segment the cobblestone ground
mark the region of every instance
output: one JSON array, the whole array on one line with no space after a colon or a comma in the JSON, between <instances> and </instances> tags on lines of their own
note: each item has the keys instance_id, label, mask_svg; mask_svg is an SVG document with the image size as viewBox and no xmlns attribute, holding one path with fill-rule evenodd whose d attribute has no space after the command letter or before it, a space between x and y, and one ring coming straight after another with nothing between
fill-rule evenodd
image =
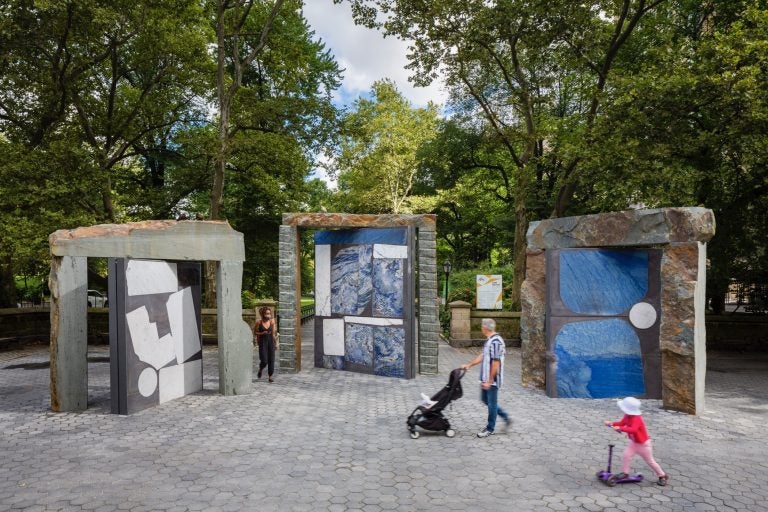
<instances>
[{"instance_id":1,"label":"cobblestone ground","mask_svg":"<svg viewBox=\"0 0 768 512\"><path fill-rule=\"evenodd\" d=\"M92 347L89 353L89 410L84 413L50 413L48 351L42 347L0 353L0 510L232 510L331 511L428 510L593 511L604 510L711 510L768 511L768 435L764 425L768 416L768 358L710 355L706 412L698 417L660 410L660 403L647 400L645 418L654 441L656 459L671 476L669 487L658 487L652 480L610 488L597 481L594 473L606 465L608 443L623 447L625 438L602 426L602 420L621 416L613 400L555 400L520 386L520 353L510 348L505 386L499 401L515 418L510 432L479 440L474 434L484 425L485 410L479 399L476 367L464 379L465 396L445 412L457 433L456 438L425 434L413 441L404 423L424 392L431 395L446 383L448 371L473 358L477 349L458 350L441 345L440 375L407 381L311 368L311 341L304 346L304 371L294 375L277 375L274 385L255 379L253 395L228 397L218 396L217 350L204 349L204 391L125 418L109 414L109 368L107 347ZM651 478L651 471L638 459L634 467Z\"/></svg>"}]
</instances>

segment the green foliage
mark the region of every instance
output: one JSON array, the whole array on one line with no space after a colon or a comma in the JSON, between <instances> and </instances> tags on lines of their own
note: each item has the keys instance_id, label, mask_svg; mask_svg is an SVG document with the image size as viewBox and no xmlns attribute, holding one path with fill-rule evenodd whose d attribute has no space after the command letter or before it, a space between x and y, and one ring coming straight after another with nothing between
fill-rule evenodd
<instances>
[{"instance_id":1,"label":"green foliage","mask_svg":"<svg viewBox=\"0 0 768 512\"><path fill-rule=\"evenodd\" d=\"M372 85L371 99L361 97L355 101L352 111L343 118L341 146L337 157L339 193L336 205L343 211L359 213L410 213L411 208L421 209L428 206L422 201L406 202L412 191L417 172L417 153L420 147L434 136L437 123L437 107L431 104L425 108L413 108L390 80L379 80Z\"/></svg>"},{"instance_id":2,"label":"green foliage","mask_svg":"<svg viewBox=\"0 0 768 512\"><path fill-rule=\"evenodd\" d=\"M215 90L215 64L210 49L216 40L214 2L176 0L172 2L130 1L34 2L11 0L0 11L0 172L0 304L15 304L12 276L31 266L45 270L48 263L47 235L58 229L105 222L173 218L209 217L214 170L219 155L217 119L208 112ZM301 1L283 1L262 52L242 69L242 86L233 97L225 199L221 213L246 237L245 284L261 296L277 296L277 228L282 212L299 210L307 201L306 179L314 158L332 142L336 132L335 110L330 94L339 84L341 74L333 57L316 38L301 14ZM240 39L225 34L228 56L236 44L245 50L260 41L261 31L270 10L270 3L254 1L249 11L242 4L228 14L247 14Z\"/></svg>"},{"instance_id":3,"label":"green foliage","mask_svg":"<svg viewBox=\"0 0 768 512\"><path fill-rule=\"evenodd\" d=\"M255 307L258 300L256 294L249 290L244 289L241 293L242 309L251 309Z\"/></svg>"}]
</instances>

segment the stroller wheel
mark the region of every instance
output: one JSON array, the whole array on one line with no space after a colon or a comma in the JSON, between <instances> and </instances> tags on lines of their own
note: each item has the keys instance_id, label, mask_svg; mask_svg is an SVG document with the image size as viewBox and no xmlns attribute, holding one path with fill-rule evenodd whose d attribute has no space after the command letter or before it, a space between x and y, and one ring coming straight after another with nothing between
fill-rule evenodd
<instances>
[{"instance_id":1,"label":"stroller wheel","mask_svg":"<svg viewBox=\"0 0 768 512\"><path fill-rule=\"evenodd\" d=\"M410 437L413 439L418 439L420 435L419 432L415 431L411 431L410 433Z\"/></svg>"},{"instance_id":2,"label":"stroller wheel","mask_svg":"<svg viewBox=\"0 0 768 512\"><path fill-rule=\"evenodd\" d=\"M451 429L450 429L445 432L445 433L447 437L451 438L455 436L455 431Z\"/></svg>"}]
</instances>

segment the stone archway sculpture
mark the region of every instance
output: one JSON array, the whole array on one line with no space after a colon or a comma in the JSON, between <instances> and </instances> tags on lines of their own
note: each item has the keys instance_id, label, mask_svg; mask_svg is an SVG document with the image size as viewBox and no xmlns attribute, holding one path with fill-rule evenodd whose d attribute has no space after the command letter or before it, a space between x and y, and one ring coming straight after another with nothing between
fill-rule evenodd
<instances>
[{"instance_id":1,"label":"stone archway sculpture","mask_svg":"<svg viewBox=\"0 0 768 512\"><path fill-rule=\"evenodd\" d=\"M243 235L230 227L225 221L178 221L164 220L128 223L116 225L110 224L55 231L49 238L52 259L49 283L51 295L51 408L57 412L86 410L88 397L86 312L87 257L124 258L187 261L217 261L217 303L219 362L219 390L225 396L251 393L252 369L252 349L250 328L242 318L241 290L244 255Z\"/></svg>"}]
</instances>

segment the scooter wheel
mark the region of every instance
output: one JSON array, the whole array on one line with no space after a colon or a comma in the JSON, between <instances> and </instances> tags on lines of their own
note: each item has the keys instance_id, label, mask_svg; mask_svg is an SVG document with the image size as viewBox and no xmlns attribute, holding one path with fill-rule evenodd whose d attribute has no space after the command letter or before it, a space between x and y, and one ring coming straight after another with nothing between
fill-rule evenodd
<instances>
[{"instance_id":1,"label":"scooter wheel","mask_svg":"<svg viewBox=\"0 0 768 512\"><path fill-rule=\"evenodd\" d=\"M410 432L410 437L413 439L418 439L420 435L419 432L415 431L411 431L413 432Z\"/></svg>"},{"instance_id":2,"label":"scooter wheel","mask_svg":"<svg viewBox=\"0 0 768 512\"><path fill-rule=\"evenodd\" d=\"M447 437L451 438L455 436L455 431L451 429L450 429L446 431L445 434Z\"/></svg>"},{"instance_id":3,"label":"scooter wheel","mask_svg":"<svg viewBox=\"0 0 768 512\"><path fill-rule=\"evenodd\" d=\"M614 487L617 483L618 479L614 476L612 476L606 480L606 484L610 487Z\"/></svg>"}]
</instances>

